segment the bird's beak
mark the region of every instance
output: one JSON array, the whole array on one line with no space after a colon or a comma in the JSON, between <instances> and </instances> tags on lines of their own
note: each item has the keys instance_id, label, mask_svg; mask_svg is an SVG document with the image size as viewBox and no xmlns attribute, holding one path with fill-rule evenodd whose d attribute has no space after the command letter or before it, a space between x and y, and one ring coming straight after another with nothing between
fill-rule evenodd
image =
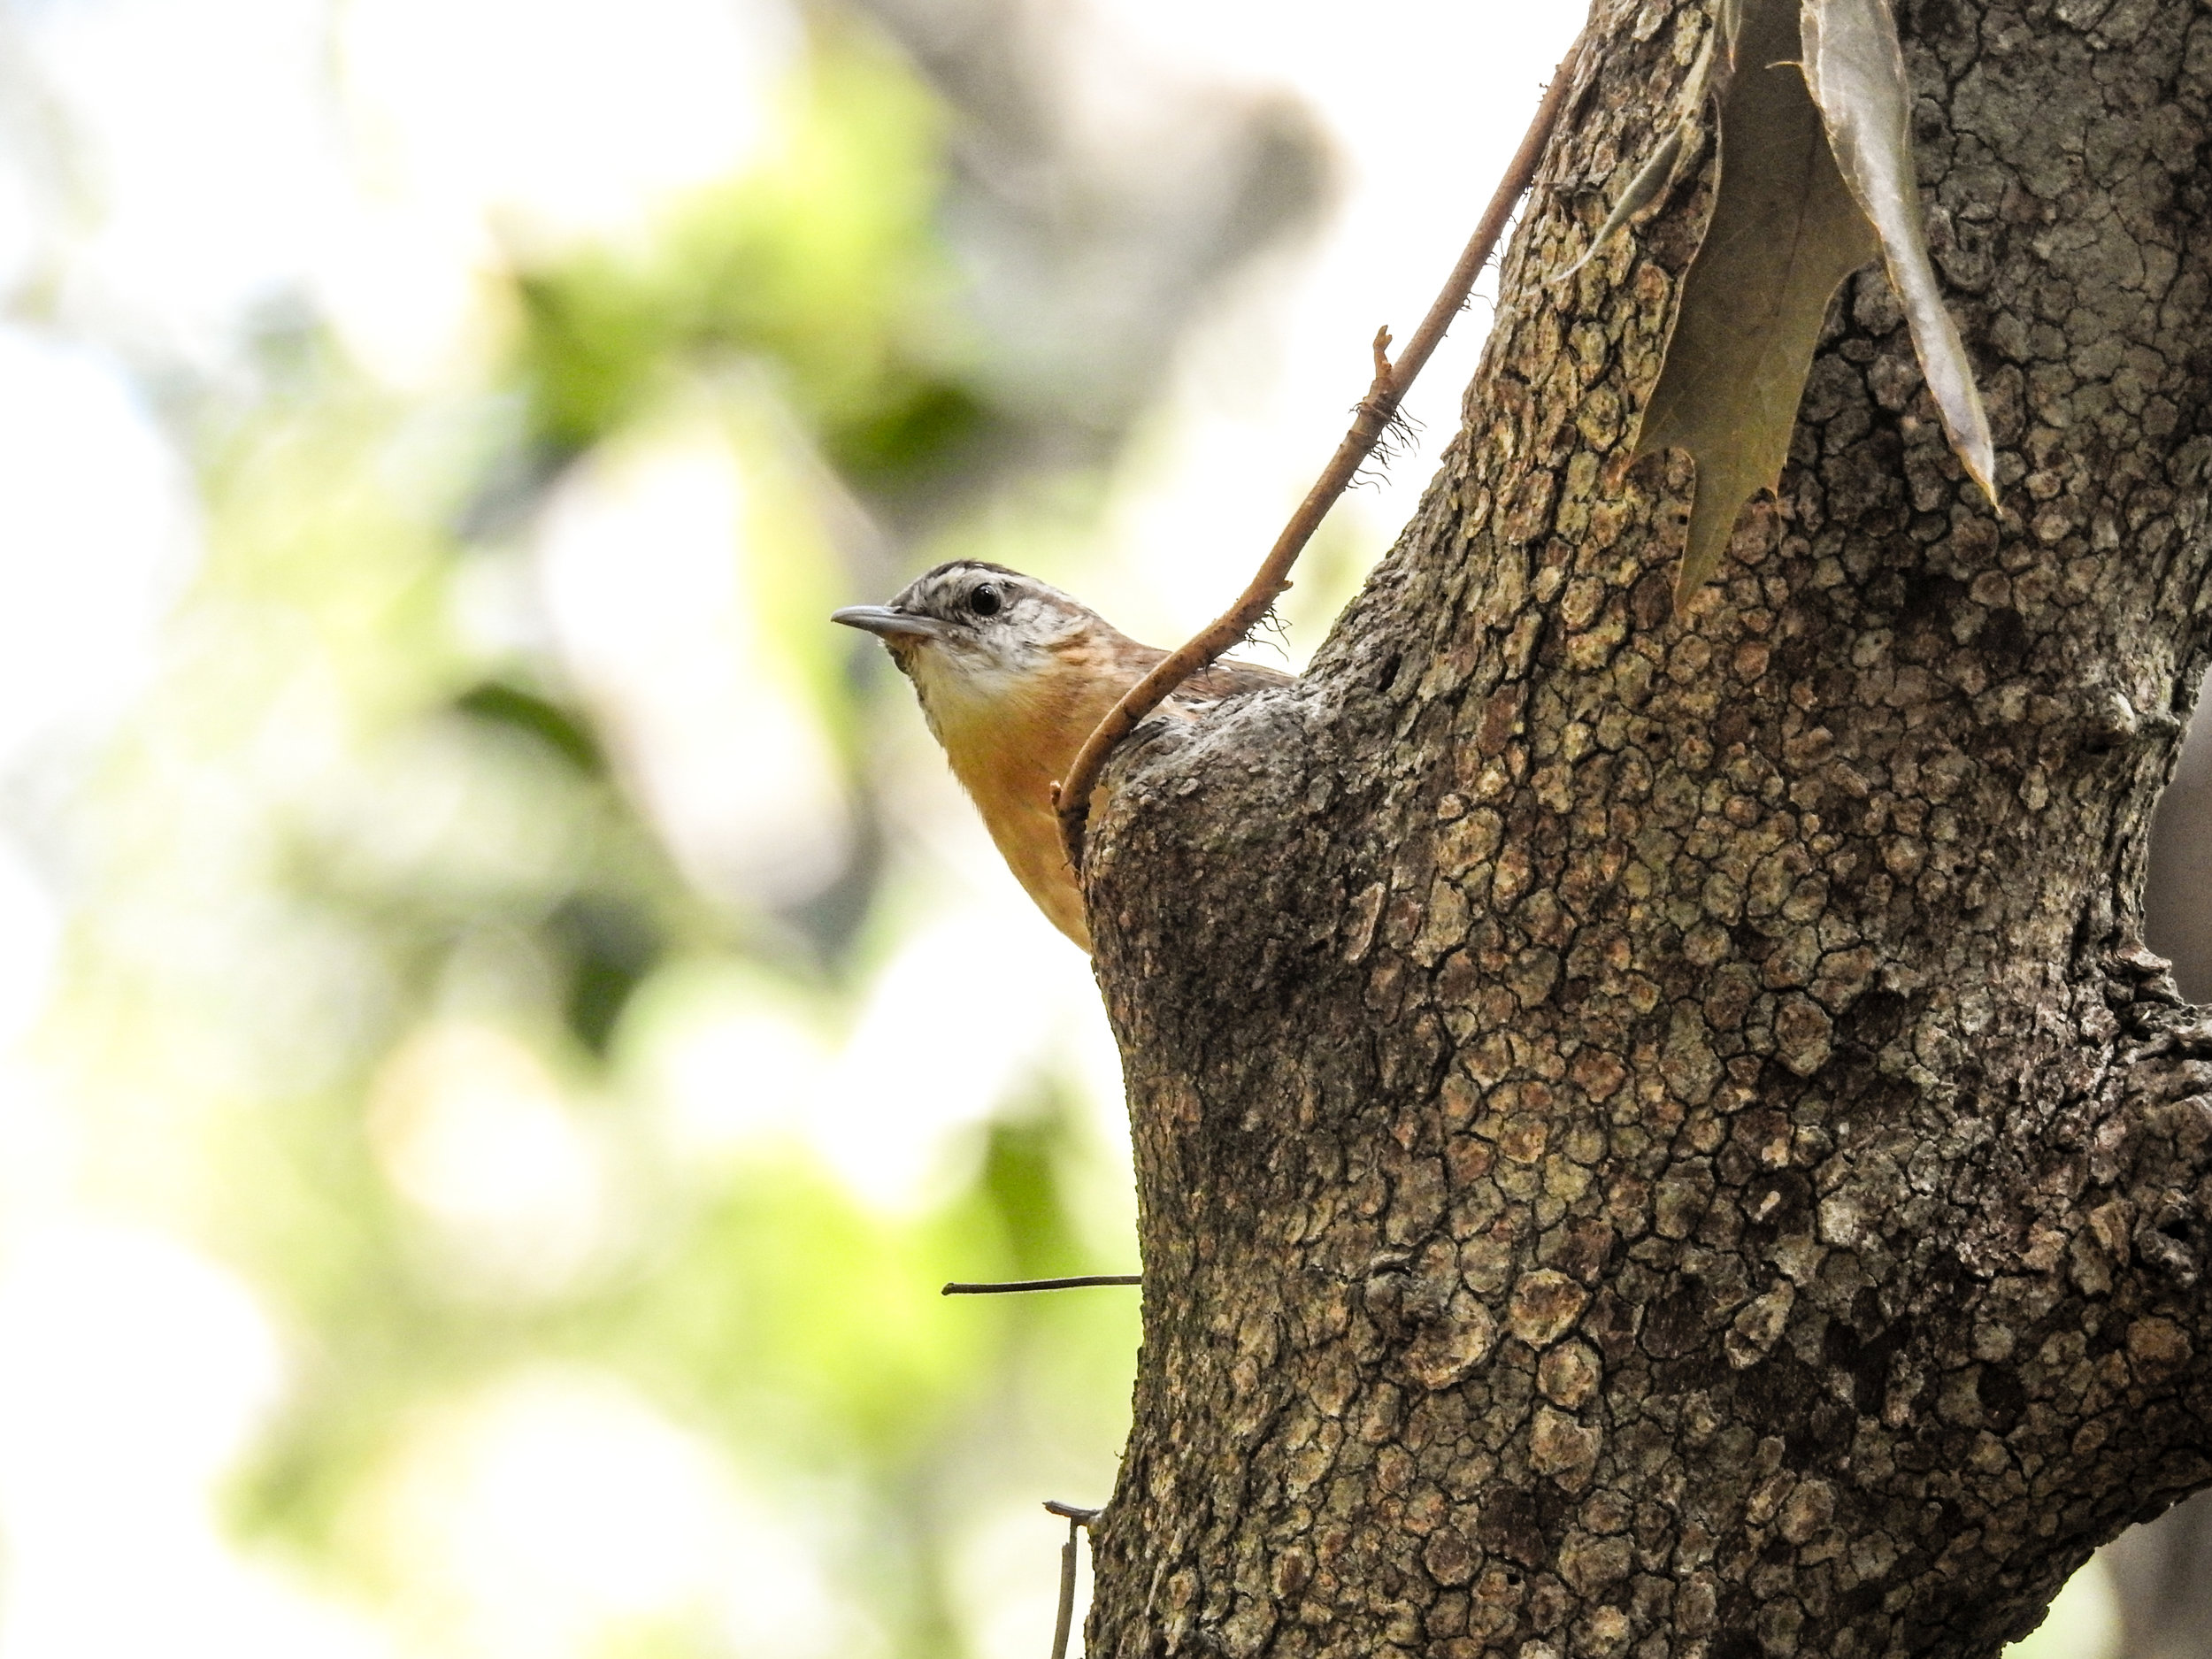
<instances>
[{"instance_id":1,"label":"bird's beak","mask_svg":"<svg viewBox=\"0 0 2212 1659\"><path fill-rule=\"evenodd\" d=\"M860 605L839 609L832 613L831 621L887 637L902 635L937 638L944 633L943 626L933 618L906 613L884 605Z\"/></svg>"}]
</instances>

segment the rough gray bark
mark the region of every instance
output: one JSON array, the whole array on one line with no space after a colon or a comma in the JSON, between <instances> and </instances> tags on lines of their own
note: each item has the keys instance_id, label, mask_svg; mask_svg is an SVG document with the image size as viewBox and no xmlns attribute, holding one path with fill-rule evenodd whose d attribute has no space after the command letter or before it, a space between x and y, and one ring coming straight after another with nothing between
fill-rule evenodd
<instances>
[{"instance_id":1,"label":"rough gray bark","mask_svg":"<svg viewBox=\"0 0 2212 1659\"><path fill-rule=\"evenodd\" d=\"M1985 1655L2032 1626L2061 1580L2102 1540L2211 1479L2212 1313L2200 1287L2212 1192L2212 1036L2138 939L2146 828L2207 656L2206 466L2212 445L2205 136L2212 85L2212 17L2183 0L1919 1L1904 24L1937 257L1996 419L2008 520L1981 504L1943 443L1884 279L1863 272L1832 311L1778 503L1746 518L1721 580L1671 618L1687 468L1625 465L1627 439L1706 201L1691 188L1558 291L1551 288L1651 138L1709 23L1697 0L1601 0L1593 59L1504 274L1507 301L1447 463L1416 520L1298 686L1129 747L1094 841L1091 898L1099 972L1126 1058L1148 1282L1134 1428L1099 1545L1094 1655Z\"/></svg>"}]
</instances>

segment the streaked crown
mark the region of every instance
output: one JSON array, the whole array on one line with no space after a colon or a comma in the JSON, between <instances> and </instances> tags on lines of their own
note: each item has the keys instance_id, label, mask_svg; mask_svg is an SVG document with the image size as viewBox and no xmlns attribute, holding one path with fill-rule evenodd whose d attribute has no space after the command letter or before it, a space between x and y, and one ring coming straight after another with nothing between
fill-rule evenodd
<instances>
[{"instance_id":1,"label":"streaked crown","mask_svg":"<svg viewBox=\"0 0 2212 1659\"><path fill-rule=\"evenodd\" d=\"M836 614L839 620L878 633L905 667L916 650L933 646L954 659L966 659L972 669L1015 672L1035 667L1043 657L1078 636L1119 638L1116 630L1071 596L1033 577L984 560L963 559L942 564L916 579L883 607L854 607Z\"/></svg>"}]
</instances>

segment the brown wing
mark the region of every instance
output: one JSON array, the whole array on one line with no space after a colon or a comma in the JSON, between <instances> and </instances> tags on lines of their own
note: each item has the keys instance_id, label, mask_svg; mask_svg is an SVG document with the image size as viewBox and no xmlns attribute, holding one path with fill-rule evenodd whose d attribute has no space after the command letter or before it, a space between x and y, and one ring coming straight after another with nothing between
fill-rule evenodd
<instances>
[{"instance_id":1,"label":"brown wing","mask_svg":"<svg viewBox=\"0 0 2212 1659\"><path fill-rule=\"evenodd\" d=\"M1215 703L1233 695L1290 684L1294 677L1279 670L1253 663L1225 658L1185 682L1172 695L1176 701L1200 703Z\"/></svg>"}]
</instances>

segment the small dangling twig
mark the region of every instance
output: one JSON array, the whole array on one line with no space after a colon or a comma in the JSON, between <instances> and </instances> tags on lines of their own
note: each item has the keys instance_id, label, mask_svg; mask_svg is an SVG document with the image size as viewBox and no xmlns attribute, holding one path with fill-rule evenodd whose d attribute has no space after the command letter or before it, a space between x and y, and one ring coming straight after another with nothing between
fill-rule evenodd
<instances>
[{"instance_id":1,"label":"small dangling twig","mask_svg":"<svg viewBox=\"0 0 2212 1659\"><path fill-rule=\"evenodd\" d=\"M1103 1511L1099 1509L1087 1509L1048 1500L1043 1506L1048 1513L1069 1519L1069 1532L1061 1552L1061 1569L1056 1623L1050 1659L1065 1659L1072 1625L1078 1559L1078 1531L1088 1528Z\"/></svg>"}]
</instances>

